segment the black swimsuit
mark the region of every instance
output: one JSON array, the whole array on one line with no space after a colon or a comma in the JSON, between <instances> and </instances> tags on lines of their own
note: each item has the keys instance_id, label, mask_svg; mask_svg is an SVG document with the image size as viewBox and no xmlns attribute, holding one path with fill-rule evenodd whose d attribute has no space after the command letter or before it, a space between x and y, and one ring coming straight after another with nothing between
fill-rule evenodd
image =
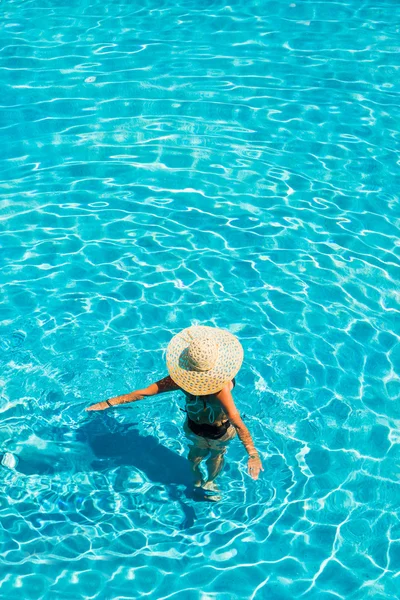
<instances>
[{"instance_id":1,"label":"black swimsuit","mask_svg":"<svg viewBox=\"0 0 400 600\"><path fill-rule=\"evenodd\" d=\"M206 423L198 423L194 421L188 416L188 426L191 431L195 434L202 437L215 440L219 439L225 435L228 429L231 424L229 420L225 421L219 426ZM184 392L188 400L192 400L196 398L194 395ZM236 384L235 378L232 380L233 384L233 389ZM206 401L203 397L204 407L206 409Z\"/></svg>"}]
</instances>

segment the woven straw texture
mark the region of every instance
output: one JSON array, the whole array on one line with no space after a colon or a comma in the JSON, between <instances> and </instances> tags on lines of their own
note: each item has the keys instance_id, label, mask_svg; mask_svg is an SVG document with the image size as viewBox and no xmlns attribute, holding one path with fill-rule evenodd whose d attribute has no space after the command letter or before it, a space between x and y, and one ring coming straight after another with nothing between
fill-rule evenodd
<instances>
[{"instance_id":1,"label":"woven straw texture","mask_svg":"<svg viewBox=\"0 0 400 600\"><path fill-rule=\"evenodd\" d=\"M192 394L201 396L216 393L238 373L243 360L243 349L238 339L231 333L222 329L205 326L192 326L183 330L172 338L168 346L166 359L168 371L172 379L179 387Z\"/></svg>"}]
</instances>

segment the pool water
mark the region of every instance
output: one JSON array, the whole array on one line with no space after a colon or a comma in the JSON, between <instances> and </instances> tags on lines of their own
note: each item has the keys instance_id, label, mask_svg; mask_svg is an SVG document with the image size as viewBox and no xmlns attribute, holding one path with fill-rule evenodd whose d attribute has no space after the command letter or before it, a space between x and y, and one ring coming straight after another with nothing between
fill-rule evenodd
<instances>
[{"instance_id":1,"label":"pool water","mask_svg":"<svg viewBox=\"0 0 400 600\"><path fill-rule=\"evenodd\" d=\"M400 590L400 415L399 222L399 2L389 1L232 0L110 1L13 0L1 3L0 62L1 369L0 486L0 598L48 599L305 600L395 600ZM234 397L261 455L265 469L257 483L247 476L245 449L234 439L221 480L222 501L211 504L191 489L179 393L96 414L85 413L88 404L146 385L165 375L165 348L172 335L186 326L199 323L227 328L238 336L246 352Z\"/></svg>"}]
</instances>

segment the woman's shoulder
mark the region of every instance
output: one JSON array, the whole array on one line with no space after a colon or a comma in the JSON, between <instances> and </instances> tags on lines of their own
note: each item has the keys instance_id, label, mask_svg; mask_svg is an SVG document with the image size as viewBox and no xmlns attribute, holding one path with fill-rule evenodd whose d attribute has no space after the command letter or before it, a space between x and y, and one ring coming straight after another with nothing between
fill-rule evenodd
<instances>
[{"instance_id":1,"label":"woman's shoulder","mask_svg":"<svg viewBox=\"0 0 400 600\"><path fill-rule=\"evenodd\" d=\"M172 379L168 374L167 376L160 380L156 382L157 385L159 389L159 393L171 391L180 390L181 389Z\"/></svg>"}]
</instances>

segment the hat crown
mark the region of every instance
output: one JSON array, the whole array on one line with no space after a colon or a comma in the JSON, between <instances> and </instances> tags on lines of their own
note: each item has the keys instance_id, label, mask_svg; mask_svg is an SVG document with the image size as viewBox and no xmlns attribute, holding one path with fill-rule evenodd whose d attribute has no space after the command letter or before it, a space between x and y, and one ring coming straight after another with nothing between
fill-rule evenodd
<instances>
[{"instance_id":1,"label":"hat crown","mask_svg":"<svg viewBox=\"0 0 400 600\"><path fill-rule=\"evenodd\" d=\"M218 345L215 340L209 337L202 336L201 338L193 339L190 343L187 352L189 367L195 371L205 372L214 368L218 358Z\"/></svg>"}]
</instances>

